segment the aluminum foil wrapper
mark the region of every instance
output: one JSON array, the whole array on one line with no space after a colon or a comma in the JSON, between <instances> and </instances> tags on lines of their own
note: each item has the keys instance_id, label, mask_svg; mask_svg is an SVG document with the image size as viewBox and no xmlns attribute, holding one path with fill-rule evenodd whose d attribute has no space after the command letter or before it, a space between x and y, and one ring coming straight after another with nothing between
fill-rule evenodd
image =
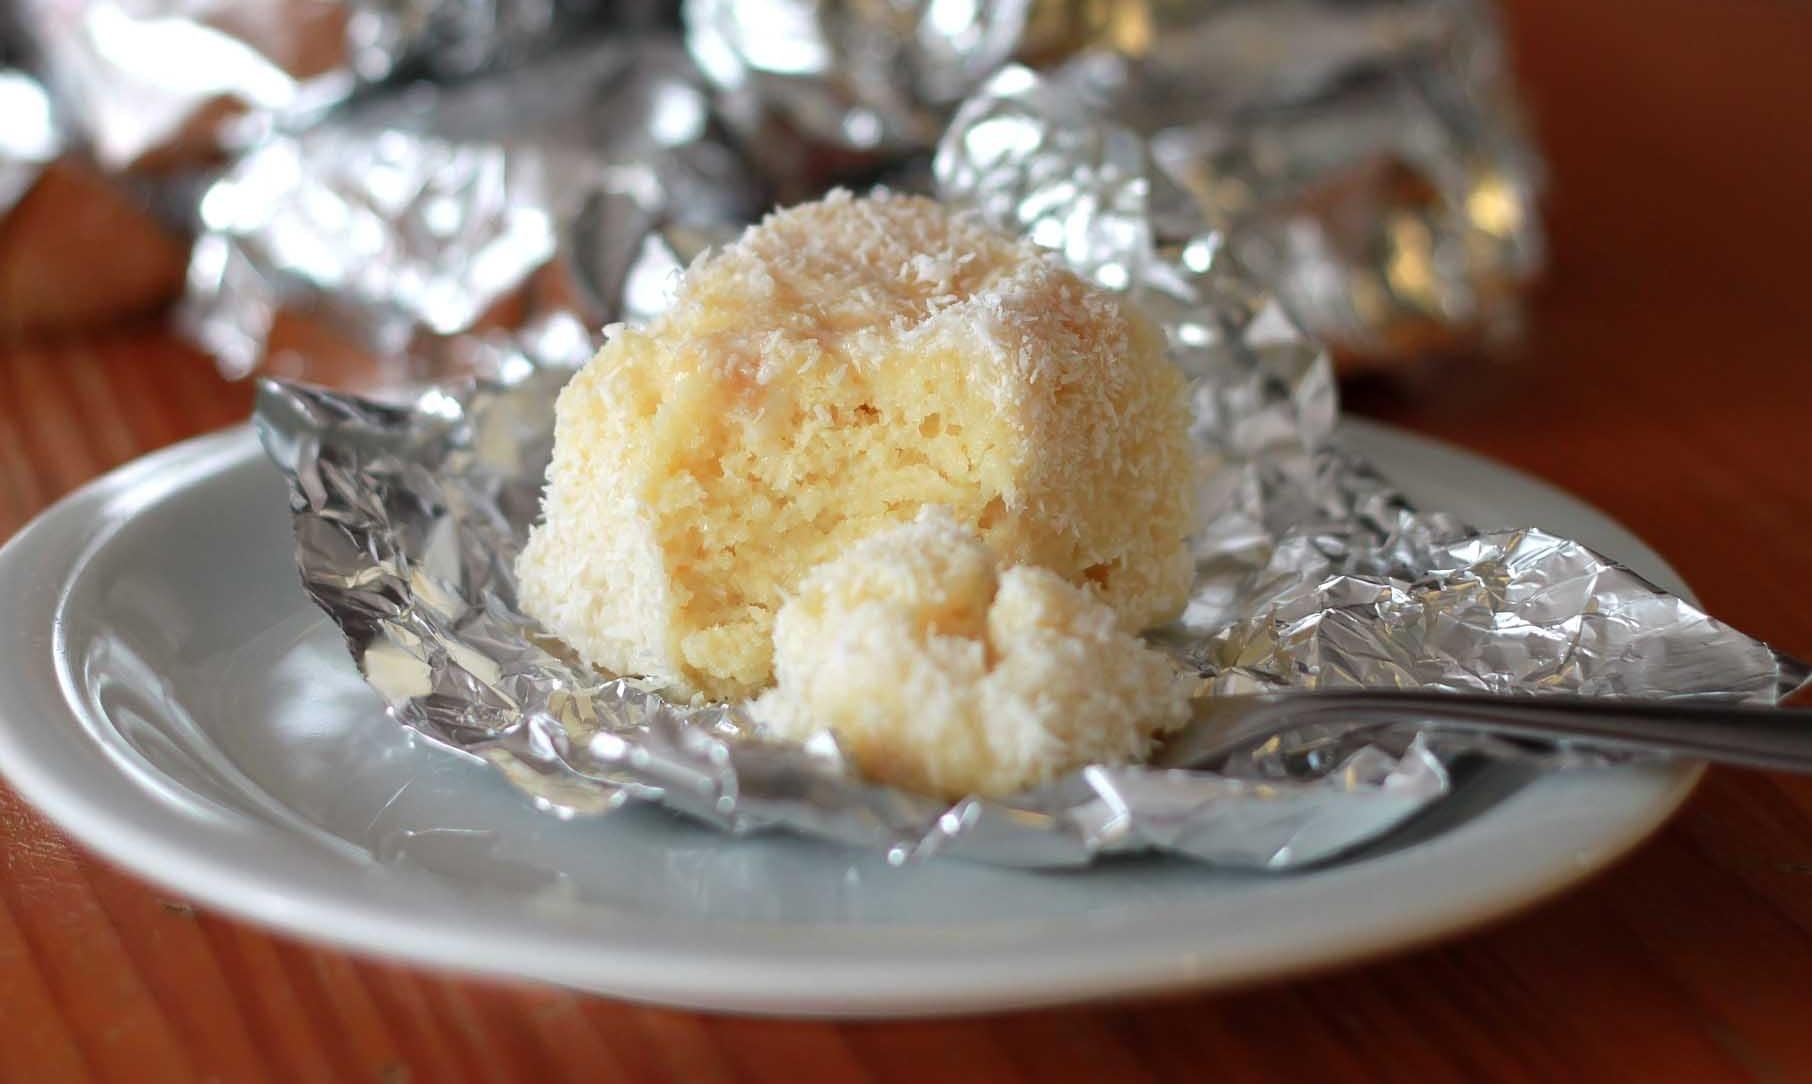
<instances>
[{"instance_id":1,"label":"aluminum foil wrapper","mask_svg":"<svg viewBox=\"0 0 1812 1084\"><path fill-rule=\"evenodd\" d=\"M344 631L353 656L398 719L445 745L485 759L555 814L599 813L627 800L655 801L733 833L780 829L876 849L900 863L940 855L1021 866L1078 866L1110 852L1161 851L1231 868L1283 870L1327 860L1385 833L1453 790L1456 759L1485 753L1565 766L1601 759L1573 748L1543 749L1409 728L1358 733L1305 729L1209 765L1093 766L1014 798L944 803L862 782L827 736L798 746L765 739L735 705L675 706L632 677L609 679L585 667L518 608L513 565L537 509L562 372L524 369L512 381L430 392L411 404L391 406L269 381L261 387L257 423L268 451L291 479L300 566L306 589ZM1006 229L1022 230L1104 287L1126 291L1166 324L1176 361L1189 373L1194 435L1207 462L1194 594L1181 621L1153 635L1218 696L1282 689L1369 685L1772 701L1805 678L1803 669L1582 546L1532 530L1481 534L1438 512L1420 512L1337 443L1329 359L1225 247L1203 208L1162 181L1140 136L1094 118L1077 99L1025 72L1014 108L956 127L939 153L939 188Z\"/></svg>"},{"instance_id":2,"label":"aluminum foil wrapper","mask_svg":"<svg viewBox=\"0 0 1812 1084\"><path fill-rule=\"evenodd\" d=\"M179 325L236 377L262 368L330 383L340 382L320 370L321 348L285 349L284 319L299 315L366 362L352 369L364 383L395 387L530 364L576 365L595 351L598 328L646 305L660 257L677 266L711 239L720 224L745 221L763 206L763 190L721 139L704 91L678 42L664 36L596 40L522 68L450 86L419 84L362 102L303 132L274 136L238 162L204 194Z\"/></svg>"},{"instance_id":3,"label":"aluminum foil wrapper","mask_svg":"<svg viewBox=\"0 0 1812 1084\"><path fill-rule=\"evenodd\" d=\"M859 4L806 0L689 0L684 9L690 47L758 159L796 193L881 166L887 157L931 148L955 107L1015 58L1039 67L1150 140L1156 158L1183 192L1198 202L1254 271L1318 334L1352 350L1379 355L1420 352L1478 332L1502 338L1518 328L1520 292L1541 267L1540 162L1524 135L1497 27L1481 0L1231 0L1204 5L1145 0L979 0Z\"/></svg>"},{"instance_id":4,"label":"aluminum foil wrapper","mask_svg":"<svg viewBox=\"0 0 1812 1084\"><path fill-rule=\"evenodd\" d=\"M306 589L343 630L356 661L396 718L447 746L487 760L544 808L559 815L601 813L629 800L654 801L735 834L777 828L879 850L898 863L945 855L1014 866L1073 867L1105 854L1156 849L1227 867L1281 870L1323 861L1380 836L1453 789L1453 758L1476 751L1578 764L1577 751L1542 752L1423 732L1289 733L1209 770L1097 765L1015 798L946 803L864 783L845 767L830 740L791 746L764 739L734 706L678 707L631 678L608 679L589 670L517 608L513 563L538 508L542 471L551 448L552 403L565 374L541 369L512 384L433 392L400 407L274 382L261 385L257 422L268 451L291 478L300 565ZM1202 586L1232 623L1169 630L1165 641L1203 668L1218 691L1374 684L1771 700L1803 675L1792 664L1581 546L1535 532L1446 536L1446 527L1413 514L1379 482L1358 471L1345 480L1356 520L1387 507L1397 523L1335 524L1285 533L1262 562L1225 561L1205 550ZM1419 539L1397 554L1353 548L1378 529L1406 531Z\"/></svg>"},{"instance_id":5,"label":"aluminum foil wrapper","mask_svg":"<svg viewBox=\"0 0 1812 1084\"><path fill-rule=\"evenodd\" d=\"M648 21L652 4L603 0L210 0L18 0L18 16L70 118L102 165L116 169L191 164L251 142L274 126L293 126L313 118L362 87L398 75L461 76L544 51L549 44L586 28Z\"/></svg>"},{"instance_id":6,"label":"aluminum foil wrapper","mask_svg":"<svg viewBox=\"0 0 1812 1084\"><path fill-rule=\"evenodd\" d=\"M811 192L829 181L886 167L896 157L931 147L952 109L1016 52L1034 0L912 0L877 4L794 0L686 0L682 9L691 54L719 90L721 107L757 161L792 195Z\"/></svg>"}]
</instances>

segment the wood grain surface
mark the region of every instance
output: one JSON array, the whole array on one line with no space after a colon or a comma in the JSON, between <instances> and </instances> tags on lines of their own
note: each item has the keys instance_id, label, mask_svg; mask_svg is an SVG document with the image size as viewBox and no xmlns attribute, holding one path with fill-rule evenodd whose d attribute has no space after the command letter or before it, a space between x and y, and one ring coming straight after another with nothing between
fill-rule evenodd
<instances>
[{"instance_id":1,"label":"wood grain surface","mask_svg":"<svg viewBox=\"0 0 1812 1084\"><path fill-rule=\"evenodd\" d=\"M0 1082L504 1081L1192 1081L1197 1080L1812 1081L1812 780L1715 769L1681 814L1632 857L1569 896L1482 932L1383 962L1247 992L940 1022L840 1024L751 1020L655 1009L547 989L473 981L312 948L194 908L86 856L7 791L0 796ZM1348 388L1351 408L1460 443L1546 477L1613 513L1673 561L1716 614L1801 656L1812 655L1812 218L1812 8L1794 0L1519 0L1510 13L1521 65L1552 168L1553 271L1535 303L1527 342L1509 358L1460 358ZM74 485L145 451L243 418L250 399L154 323L0 351L0 540ZM9 276L0 311L20 297Z\"/></svg>"}]
</instances>

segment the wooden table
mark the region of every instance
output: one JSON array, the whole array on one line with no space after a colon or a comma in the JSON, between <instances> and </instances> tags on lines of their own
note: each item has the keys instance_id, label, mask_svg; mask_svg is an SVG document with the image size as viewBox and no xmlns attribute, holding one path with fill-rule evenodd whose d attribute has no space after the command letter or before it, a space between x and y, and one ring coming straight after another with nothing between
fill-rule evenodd
<instances>
[{"instance_id":1,"label":"wooden table","mask_svg":"<svg viewBox=\"0 0 1812 1084\"><path fill-rule=\"evenodd\" d=\"M702 1016L541 989L472 981L317 949L194 908L89 858L8 792L0 796L0 1081L731 1081L1226 1080L1812 1081L1812 780L1718 769L1670 826L1615 869L1565 898L1483 932L1381 963L1249 992L955 1021L840 1025ZM1514 31L1553 173L1554 272L1535 305L1528 344L1507 360L1469 359L1349 390L1353 409L1458 442L1551 479L1615 514L1676 564L1716 614L1801 656L1812 655L1812 257L1812 9L1782 0L1525 0L1514 7ZM81 481L152 448L244 417L249 398L153 324L0 351L0 540Z\"/></svg>"}]
</instances>

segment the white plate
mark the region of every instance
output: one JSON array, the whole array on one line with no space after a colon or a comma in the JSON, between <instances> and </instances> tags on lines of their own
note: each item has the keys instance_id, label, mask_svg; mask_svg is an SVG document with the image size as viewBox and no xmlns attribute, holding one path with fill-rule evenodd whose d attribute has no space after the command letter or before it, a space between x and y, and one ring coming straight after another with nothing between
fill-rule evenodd
<instances>
[{"instance_id":1,"label":"white plate","mask_svg":"<svg viewBox=\"0 0 1812 1084\"><path fill-rule=\"evenodd\" d=\"M729 839L648 808L577 822L540 814L484 766L428 745L388 721L328 624L299 589L282 484L245 428L180 444L99 479L45 513L0 552L0 771L74 837L141 876L228 913L346 947L460 969L538 979L639 999L731 1011L848 1015L958 1012L1239 982L1377 953L1474 925L1558 890L1609 862L1664 820L1696 778L1694 766L1547 774L1492 767L1392 839L1334 867L1288 876L1222 875L1170 859L1119 860L1079 873L1010 872L947 861L904 870L835 846L782 837ZM1353 439L1423 505L1449 508L1481 526L1537 525L1587 541L1678 592L1685 588L1654 552L1591 508L1505 468L1404 433L1353 423Z\"/></svg>"}]
</instances>

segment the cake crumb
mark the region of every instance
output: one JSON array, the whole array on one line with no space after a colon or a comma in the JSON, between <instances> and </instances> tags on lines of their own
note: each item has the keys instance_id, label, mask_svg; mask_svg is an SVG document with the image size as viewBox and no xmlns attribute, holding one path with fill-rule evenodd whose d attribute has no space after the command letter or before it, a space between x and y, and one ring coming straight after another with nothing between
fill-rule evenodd
<instances>
[{"instance_id":1,"label":"cake crumb","mask_svg":"<svg viewBox=\"0 0 1812 1084\"><path fill-rule=\"evenodd\" d=\"M810 572L777 616L774 643L778 685L750 705L751 716L773 736L801 741L828 730L856 769L872 780L947 799L1011 794L1091 763L1122 763L1146 758L1155 736L1185 721L1192 681L1168 658L1121 628L1108 605L1048 570L1021 565L1003 569L980 536L960 524L946 508L927 508L914 521L857 542L841 556Z\"/></svg>"}]
</instances>

